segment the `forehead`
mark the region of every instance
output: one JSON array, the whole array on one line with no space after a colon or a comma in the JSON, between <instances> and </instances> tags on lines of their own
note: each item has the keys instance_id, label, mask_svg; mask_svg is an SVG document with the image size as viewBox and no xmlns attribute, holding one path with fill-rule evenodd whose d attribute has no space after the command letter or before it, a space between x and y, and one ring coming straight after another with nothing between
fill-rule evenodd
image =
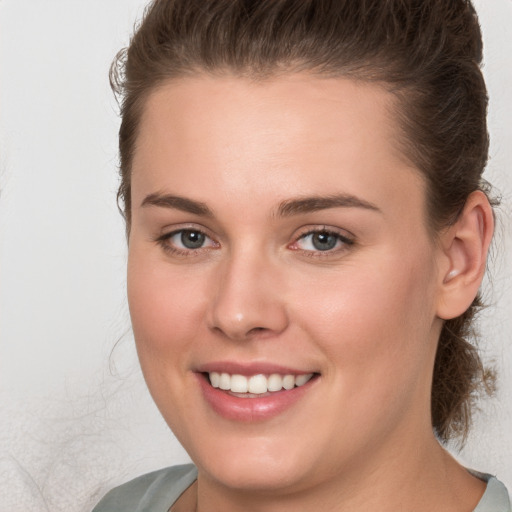
<instances>
[{"instance_id":1,"label":"forehead","mask_svg":"<svg viewBox=\"0 0 512 512\"><path fill-rule=\"evenodd\" d=\"M360 145L371 146L377 151L383 149L387 152L395 147L399 136L395 113L395 97L379 85L342 78L322 78L308 74L297 73L258 81L234 76L220 76L202 75L165 82L150 94L142 113L140 143L146 135L150 140L162 130L174 130L177 143L179 139L218 147L218 141L231 139L241 143L257 145L260 152L271 147L259 143L272 137L281 152L287 151L288 143L305 142L332 142L342 148L344 140L350 139L354 153L360 149Z\"/></svg>"},{"instance_id":2,"label":"forehead","mask_svg":"<svg viewBox=\"0 0 512 512\"><path fill-rule=\"evenodd\" d=\"M163 84L149 96L143 112L133 166L134 202L138 194L154 192L164 187L179 188L188 195L200 193L202 181L207 180L211 190L222 191L225 197L236 196L248 189L254 195L292 187L297 194L326 194L326 188L341 187L341 192L359 195L364 190L367 201L376 202L372 196L389 195L388 200L396 199L397 186L405 180L423 188L421 177L411 166L399 150L399 128L394 115L395 97L381 86L340 78L320 78L307 74L293 74L256 82L233 76L201 76L185 78Z\"/></svg>"}]
</instances>

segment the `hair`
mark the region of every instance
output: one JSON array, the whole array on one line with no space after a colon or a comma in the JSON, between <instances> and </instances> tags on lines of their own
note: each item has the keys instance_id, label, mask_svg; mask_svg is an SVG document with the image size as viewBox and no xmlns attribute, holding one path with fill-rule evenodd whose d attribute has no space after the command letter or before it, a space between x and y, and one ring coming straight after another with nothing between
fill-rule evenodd
<instances>
[{"instance_id":1,"label":"hair","mask_svg":"<svg viewBox=\"0 0 512 512\"><path fill-rule=\"evenodd\" d=\"M121 181L118 194L129 234L131 209L131 170L141 116L149 94L165 82L185 76L229 74L259 80L296 72L308 72L318 76L341 77L380 84L396 96L396 115L400 129L401 151L424 177L427 189L427 220L433 235L456 221L472 191L487 189L481 177L488 158L487 93L480 67L482 60L482 37L475 10L469 0L206 0L154 0L149 5L127 48L119 52L111 68L111 85L120 102L122 120L119 135ZM477 398L484 390L491 395L495 374L484 368L475 345L467 340L474 337L473 319L482 304L477 296L470 308L462 316L445 322L440 337L434 366L431 405L433 430L443 443L452 438L465 439L471 423L471 413Z\"/></svg>"}]
</instances>

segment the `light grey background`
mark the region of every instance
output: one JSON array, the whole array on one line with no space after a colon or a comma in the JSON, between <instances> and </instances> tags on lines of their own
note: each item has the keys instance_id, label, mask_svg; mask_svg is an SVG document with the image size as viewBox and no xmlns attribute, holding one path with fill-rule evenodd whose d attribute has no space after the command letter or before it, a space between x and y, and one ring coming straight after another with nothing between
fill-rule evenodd
<instances>
[{"instance_id":1,"label":"light grey background","mask_svg":"<svg viewBox=\"0 0 512 512\"><path fill-rule=\"evenodd\" d=\"M125 274L126 252L123 224L115 206L118 120L107 77L109 65L117 50L126 44L134 21L142 12L144 0L0 0L0 512L86 512L106 489L142 472L187 460L186 455L161 420L144 387L136 361L125 298ZM503 195L504 203L500 211L496 247L491 264L492 287L486 284L486 295L495 305L484 314L481 327L487 337L482 346L486 358L496 360L501 375L498 398L486 403L461 458L468 466L497 474L512 489L512 227L511 216L512 194L512 0L480 0L476 2L483 26L486 48L485 69L490 95L491 158L487 176Z\"/></svg>"}]
</instances>

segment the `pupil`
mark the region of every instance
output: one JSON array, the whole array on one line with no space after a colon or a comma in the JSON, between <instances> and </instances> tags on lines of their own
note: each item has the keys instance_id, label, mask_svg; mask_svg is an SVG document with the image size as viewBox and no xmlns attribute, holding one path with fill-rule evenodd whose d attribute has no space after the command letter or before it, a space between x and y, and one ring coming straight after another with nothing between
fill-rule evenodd
<instances>
[{"instance_id":1,"label":"pupil","mask_svg":"<svg viewBox=\"0 0 512 512\"><path fill-rule=\"evenodd\" d=\"M324 251L332 249L336 246L337 240L337 236L326 232L314 233L312 241L314 246L316 250Z\"/></svg>"},{"instance_id":2,"label":"pupil","mask_svg":"<svg viewBox=\"0 0 512 512\"><path fill-rule=\"evenodd\" d=\"M181 235L181 241L184 247L191 249L195 249L200 248L204 244L205 236L204 234L196 231L190 231L184 230Z\"/></svg>"}]
</instances>

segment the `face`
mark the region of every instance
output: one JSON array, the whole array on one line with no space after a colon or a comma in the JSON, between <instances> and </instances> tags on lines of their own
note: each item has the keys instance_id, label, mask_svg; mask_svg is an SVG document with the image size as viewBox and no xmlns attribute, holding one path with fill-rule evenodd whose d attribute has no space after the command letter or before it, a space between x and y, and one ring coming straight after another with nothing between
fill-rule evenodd
<instances>
[{"instance_id":1,"label":"face","mask_svg":"<svg viewBox=\"0 0 512 512\"><path fill-rule=\"evenodd\" d=\"M297 489L357 473L382 460L398 460L423 438L432 437L429 406L432 367L440 325L435 313L439 278L436 248L426 229L424 180L399 153L391 95L378 87L340 79L324 79L298 74L256 83L233 77L199 77L168 83L152 93L144 110L133 164L132 187L132 223L129 244L128 287L131 316L140 361L150 392L168 424L190 454L203 477L234 489Z\"/></svg>"}]
</instances>

